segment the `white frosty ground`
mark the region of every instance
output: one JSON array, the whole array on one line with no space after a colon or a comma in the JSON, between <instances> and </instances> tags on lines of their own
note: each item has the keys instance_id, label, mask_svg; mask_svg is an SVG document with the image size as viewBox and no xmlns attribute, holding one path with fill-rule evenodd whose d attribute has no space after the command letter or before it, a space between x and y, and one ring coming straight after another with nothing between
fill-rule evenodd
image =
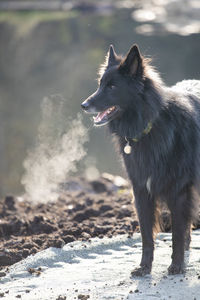
<instances>
[{"instance_id":1,"label":"white frosty ground","mask_svg":"<svg viewBox=\"0 0 200 300\"><path fill-rule=\"evenodd\" d=\"M96 238L91 240L91 242L74 242L67 245L62 249L50 248L26 259L12 266L7 276L1 279L0 293L5 293L3 299L17 299L16 296L21 296L21 299L39 299L43 300L56 299L60 296L66 296L66 300L78 299L78 295L89 295L91 299L112 299L116 300L125 299L133 300L137 299L150 300L160 299L189 300L200 300L200 279L197 278L200 274L200 231L195 231L192 235L192 241L190 253L187 253L187 271L186 275L167 276L167 268L170 264L171 248L171 234L160 234L157 238L156 243L155 258L152 273L152 275L148 275L143 278L130 278L130 274L134 267L138 266L141 254L141 240L139 234L134 234L133 238L127 238L127 236L118 236L111 239L107 238L101 239ZM41 267L42 271L40 276L32 275L27 272L28 268L37 268Z\"/></svg>"}]
</instances>

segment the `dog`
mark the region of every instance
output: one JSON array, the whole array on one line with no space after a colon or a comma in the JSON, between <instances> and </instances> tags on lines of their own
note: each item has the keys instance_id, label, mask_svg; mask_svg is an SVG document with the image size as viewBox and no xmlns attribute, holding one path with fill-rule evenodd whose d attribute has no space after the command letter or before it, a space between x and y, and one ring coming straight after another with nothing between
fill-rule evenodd
<instances>
[{"instance_id":1,"label":"dog","mask_svg":"<svg viewBox=\"0 0 200 300\"><path fill-rule=\"evenodd\" d=\"M168 274L176 274L185 272L184 251L189 248L191 223L196 216L198 206L200 174L200 80L184 80L171 87L165 85L156 70L152 67L149 59L142 56L137 45L133 45L124 57L117 55L111 44L104 64L101 68L98 89L81 104L83 111L97 115L93 117L95 126L101 126L107 124L111 134L115 136L134 192L136 206L142 239L142 256L140 266L133 270L132 275L141 276L151 273L154 248L154 229L157 223L157 210L158 204L164 202L170 210L172 223L172 262L168 269Z\"/></svg>"}]
</instances>

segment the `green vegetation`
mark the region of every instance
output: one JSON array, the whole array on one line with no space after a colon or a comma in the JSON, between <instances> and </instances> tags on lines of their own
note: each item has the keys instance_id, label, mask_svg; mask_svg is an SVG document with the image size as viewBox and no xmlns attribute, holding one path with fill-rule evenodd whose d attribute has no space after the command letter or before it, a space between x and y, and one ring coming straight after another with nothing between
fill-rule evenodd
<instances>
[{"instance_id":1,"label":"green vegetation","mask_svg":"<svg viewBox=\"0 0 200 300\"><path fill-rule=\"evenodd\" d=\"M40 11L42 12L34 11L23 11L19 12L0 12L0 23L4 23L4 22L14 26L16 31L16 34L21 37L30 33L31 30L41 23L52 21L65 20L69 18L73 18L77 16L77 14L75 11L59 12L50 12Z\"/></svg>"}]
</instances>

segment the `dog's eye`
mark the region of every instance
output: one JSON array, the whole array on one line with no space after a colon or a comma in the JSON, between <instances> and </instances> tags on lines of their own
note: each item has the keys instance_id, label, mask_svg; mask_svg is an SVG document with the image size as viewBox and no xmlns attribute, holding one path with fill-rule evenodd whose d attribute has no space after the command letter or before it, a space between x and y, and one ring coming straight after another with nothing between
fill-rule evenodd
<instances>
[{"instance_id":1,"label":"dog's eye","mask_svg":"<svg viewBox=\"0 0 200 300\"><path fill-rule=\"evenodd\" d=\"M110 89L114 89L116 87L112 84L109 84L106 86Z\"/></svg>"}]
</instances>

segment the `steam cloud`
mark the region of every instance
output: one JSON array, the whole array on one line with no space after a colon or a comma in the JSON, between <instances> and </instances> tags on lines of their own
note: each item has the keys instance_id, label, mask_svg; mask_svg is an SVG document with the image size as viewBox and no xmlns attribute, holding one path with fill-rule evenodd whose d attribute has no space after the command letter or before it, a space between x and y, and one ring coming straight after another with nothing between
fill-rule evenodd
<instances>
[{"instance_id":1,"label":"steam cloud","mask_svg":"<svg viewBox=\"0 0 200 300\"><path fill-rule=\"evenodd\" d=\"M42 120L38 130L38 136L34 149L28 153L27 157L24 163L25 172L22 178L21 182L24 186L27 198L33 201L40 202L45 202L57 200L59 193L59 187L61 182L64 182L70 171L74 172L77 168L77 164L86 154L84 147L85 142L88 140L88 133L86 127L83 125L81 116L79 113L76 119L67 121L63 114L63 109L64 99L59 96L53 96L44 99L41 106L42 110ZM66 132L66 127L69 130Z\"/></svg>"}]
</instances>

